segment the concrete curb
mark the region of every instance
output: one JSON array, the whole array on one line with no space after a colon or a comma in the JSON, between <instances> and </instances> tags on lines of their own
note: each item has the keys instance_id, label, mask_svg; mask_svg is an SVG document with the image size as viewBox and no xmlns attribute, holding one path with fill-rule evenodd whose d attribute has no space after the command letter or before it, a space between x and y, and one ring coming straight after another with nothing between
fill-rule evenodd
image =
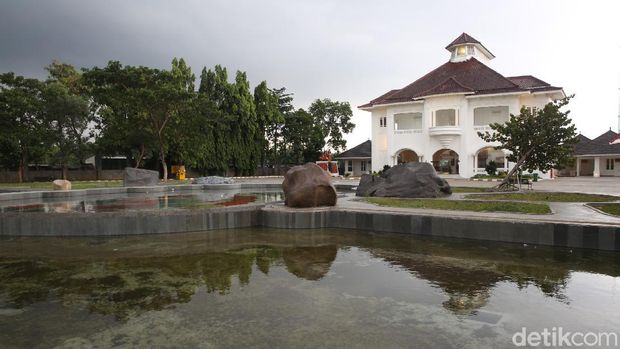
<instances>
[{"instance_id":1,"label":"concrete curb","mask_svg":"<svg viewBox=\"0 0 620 349\"><path fill-rule=\"evenodd\" d=\"M336 228L421 235L550 246L620 251L620 226L611 224L601 224L541 221L529 221L519 217L513 218L450 216L450 212L440 213L427 213L339 207L325 207L302 209L291 209L281 204L252 204L236 207L203 209L136 211L89 213L22 213L12 212L0 213L0 237L15 236L97 236L175 233L261 226L265 227L293 229ZM189 191L193 190L266 189L280 188L280 184L235 183L231 185L178 185L150 187L110 188L61 191L27 192L0 194L0 200L17 200L51 198L78 198L87 195ZM357 185L337 184L338 189L352 189Z\"/></svg>"}]
</instances>

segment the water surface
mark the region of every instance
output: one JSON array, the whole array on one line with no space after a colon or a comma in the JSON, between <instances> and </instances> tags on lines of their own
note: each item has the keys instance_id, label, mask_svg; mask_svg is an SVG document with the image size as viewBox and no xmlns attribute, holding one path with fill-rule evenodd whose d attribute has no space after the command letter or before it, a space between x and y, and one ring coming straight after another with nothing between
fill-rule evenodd
<instances>
[{"instance_id":1,"label":"water surface","mask_svg":"<svg viewBox=\"0 0 620 349\"><path fill-rule=\"evenodd\" d=\"M245 205L253 203L265 203L285 200L282 191L278 190L257 192L251 191L227 190L209 190L201 191L139 193L132 193L97 195L88 195L84 197L72 199L56 198L21 200L0 202L0 212L33 212L56 213L80 212L85 213L108 212L154 210L178 210L223 207Z\"/></svg>"},{"instance_id":2,"label":"water surface","mask_svg":"<svg viewBox=\"0 0 620 349\"><path fill-rule=\"evenodd\" d=\"M559 326L572 331L617 331L620 327L620 254L595 251L557 249L493 243L430 239L396 234L378 234L341 230L278 230L262 228L151 236L100 238L21 238L0 240L0 348L169 347L206 348L257 347L320 348L396 348L400 347L437 348L512 348L511 336L522 327L540 330Z\"/></svg>"}]
</instances>

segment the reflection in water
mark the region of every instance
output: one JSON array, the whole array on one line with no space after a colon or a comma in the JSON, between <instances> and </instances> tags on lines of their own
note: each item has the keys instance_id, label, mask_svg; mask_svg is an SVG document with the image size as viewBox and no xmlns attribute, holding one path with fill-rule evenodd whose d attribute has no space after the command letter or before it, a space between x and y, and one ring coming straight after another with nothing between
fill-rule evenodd
<instances>
[{"instance_id":1,"label":"reflection in water","mask_svg":"<svg viewBox=\"0 0 620 349\"><path fill-rule=\"evenodd\" d=\"M223 321L250 316L244 310L251 303L272 328L281 322L293 321L297 326L306 326L321 303L337 312L342 302L348 302L348 306L338 311L350 317L349 325L349 344L359 340L354 334L370 324L380 326L389 317L395 331L404 326L415 326L416 331L427 331L420 324L440 316L433 326L445 326L451 321L448 316L471 316L482 310L499 312L514 308L524 291L529 301L539 299L558 311L569 312L578 323L581 313L570 313L568 303L583 301L570 294L571 276L577 272L592 276L596 285L596 275L616 277L620 274L620 259L617 254L587 251L576 252L476 242L449 242L389 234L356 233L343 231L285 231L254 229L171 235L98 239L25 238L0 241L0 334L0 343L10 339L25 346L34 346L32 342L15 338L20 321L44 321L46 317L84 310L91 315L75 315L67 321L78 321L86 333L46 332L48 343L37 343L43 346L55 345L72 336L92 334L103 324L131 324L154 311L206 320L205 316ZM385 328L372 343L406 339L407 331L395 335ZM619 324L618 316L600 322ZM434 310L437 305L449 313L442 315ZM438 339L430 336L424 340L434 345ZM41 323L38 328L45 332L50 323ZM614 296L602 292L602 301ZM533 303L527 311L540 311ZM328 319L311 320L319 324ZM206 298L202 293L219 298Z\"/></svg>"},{"instance_id":2,"label":"reflection in water","mask_svg":"<svg viewBox=\"0 0 620 349\"><path fill-rule=\"evenodd\" d=\"M101 197L95 196L77 200L71 200L47 199L42 202L38 200L25 200L30 202L16 204L4 203L4 206L0 206L0 212L30 212L53 213L84 212L88 213L145 210L178 209L193 209L223 207L245 205L255 202L260 203L279 201L283 200L283 193L278 191L273 192L249 193L240 193L233 191L205 191L203 192L194 192L190 194L160 193L149 194L145 193L130 195L110 195Z\"/></svg>"}]
</instances>

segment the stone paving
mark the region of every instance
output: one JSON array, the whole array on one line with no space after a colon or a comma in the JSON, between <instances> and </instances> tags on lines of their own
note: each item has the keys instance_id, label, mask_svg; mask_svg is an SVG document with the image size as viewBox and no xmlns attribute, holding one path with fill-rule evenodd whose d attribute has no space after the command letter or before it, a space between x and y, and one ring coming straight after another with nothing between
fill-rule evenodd
<instances>
[{"instance_id":1,"label":"stone paving","mask_svg":"<svg viewBox=\"0 0 620 349\"><path fill-rule=\"evenodd\" d=\"M339 199L338 207L356 210L373 211L408 212L422 214L426 214L430 216L445 216L466 217L489 220L524 220L540 222L554 222L605 225L620 225L620 218L601 213L581 203L547 202L554 213L547 215L537 215L491 212L451 211L443 210L383 207L357 200L353 194L349 194ZM564 177L551 180L544 180L534 183L533 191L572 192L615 195L620 196L620 178L608 177L597 178L587 177ZM451 178L447 180L452 186L471 187L492 187L498 182L485 182ZM262 179L245 179L237 180L241 182L270 183L280 183L283 178L264 178ZM353 178L349 179L334 179L334 184L345 184L356 185L359 179ZM471 193L456 193L449 199L460 199Z\"/></svg>"}]
</instances>

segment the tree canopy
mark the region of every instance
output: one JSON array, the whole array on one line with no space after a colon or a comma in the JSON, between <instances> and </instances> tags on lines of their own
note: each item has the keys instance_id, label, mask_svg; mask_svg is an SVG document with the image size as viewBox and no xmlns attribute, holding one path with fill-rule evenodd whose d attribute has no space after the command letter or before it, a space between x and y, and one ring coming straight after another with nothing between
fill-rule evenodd
<instances>
[{"instance_id":1,"label":"tree canopy","mask_svg":"<svg viewBox=\"0 0 620 349\"><path fill-rule=\"evenodd\" d=\"M495 148L510 151L506 158L515 164L499 187L504 187L510 182L513 175L521 170L532 172L538 170L545 172L555 168L562 168L570 158L578 139L575 126L569 116L570 110L562 110L569 102L572 96L564 98L547 104L542 108L537 110L522 108L519 115L511 115L509 120L505 123L494 123L490 125L492 132L479 132L478 135L487 142L496 142L500 144Z\"/></svg>"},{"instance_id":2,"label":"tree canopy","mask_svg":"<svg viewBox=\"0 0 620 349\"><path fill-rule=\"evenodd\" d=\"M93 155L124 156L136 167L160 168L164 179L168 177L168 165L186 165L205 174L225 174L231 171L238 175L254 175L256 168L316 161L322 150L327 147L337 151L345 148L344 134L351 132L354 126L351 120L352 113L349 103L317 98L307 110L293 107L293 95L284 88L271 88L265 80L252 88L245 72L236 71L232 80L225 67L217 65L212 69L203 68L196 88L196 77L183 59L174 58L167 69L126 65L113 60L103 67L83 68L80 72L68 64L55 61L45 68L49 74L47 80L29 79L9 73L0 75L0 166L20 169L20 174L27 172L27 165L34 161L46 161L64 168L82 164Z\"/></svg>"}]
</instances>

